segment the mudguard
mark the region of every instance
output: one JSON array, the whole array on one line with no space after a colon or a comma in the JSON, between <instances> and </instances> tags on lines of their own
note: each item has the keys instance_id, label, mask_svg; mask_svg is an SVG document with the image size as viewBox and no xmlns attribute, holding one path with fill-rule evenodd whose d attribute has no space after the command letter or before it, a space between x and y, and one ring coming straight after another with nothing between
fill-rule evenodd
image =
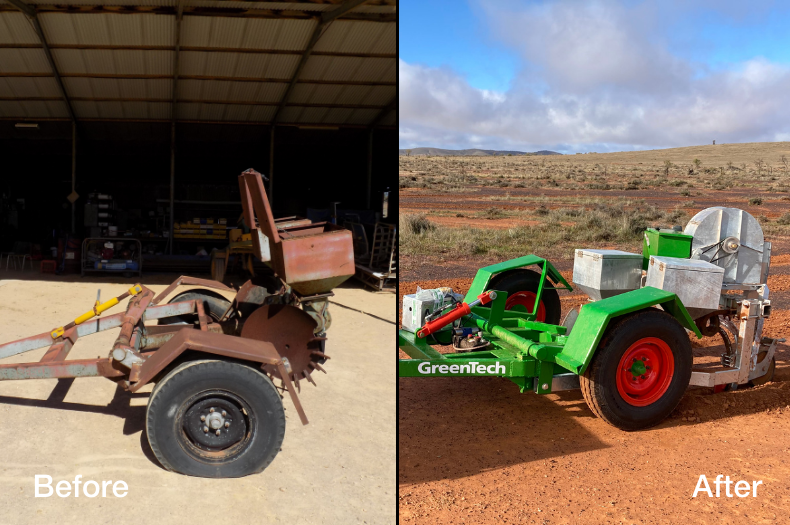
<instances>
[{"instance_id":1,"label":"mudguard","mask_svg":"<svg viewBox=\"0 0 790 525\"><path fill-rule=\"evenodd\" d=\"M555 358L556 363L576 374L583 374L590 362L597 347L611 320L622 315L658 305L678 320L683 327L695 333L699 339L703 337L680 300L675 294L652 287L642 288L583 305L571 332L568 337L563 349Z\"/></svg>"},{"instance_id":2,"label":"mudguard","mask_svg":"<svg viewBox=\"0 0 790 525\"><path fill-rule=\"evenodd\" d=\"M487 291L489 283L494 276L501 273L520 268L533 265L537 265L541 267L542 272L554 283L560 285L571 292L572 287L553 266L548 260L534 255L528 255L515 259L506 261L493 265L479 269L467 294L464 301L468 303L474 300L481 294Z\"/></svg>"}]
</instances>

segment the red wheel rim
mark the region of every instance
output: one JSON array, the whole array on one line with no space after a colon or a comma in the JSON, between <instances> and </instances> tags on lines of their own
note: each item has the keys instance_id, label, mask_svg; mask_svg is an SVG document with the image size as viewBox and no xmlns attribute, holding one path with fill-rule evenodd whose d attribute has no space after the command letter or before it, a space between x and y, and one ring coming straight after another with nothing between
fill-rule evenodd
<instances>
[{"instance_id":1,"label":"red wheel rim","mask_svg":"<svg viewBox=\"0 0 790 525\"><path fill-rule=\"evenodd\" d=\"M526 310L527 313L532 313L537 296L534 292L526 291L521 291L507 297L505 308L509 310L516 306L523 306ZM546 313L544 304L541 300L539 304L535 320L539 322L544 322L546 318Z\"/></svg>"},{"instance_id":2,"label":"red wheel rim","mask_svg":"<svg viewBox=\"0 0 790 525\"><path fill-rule=\"evenodd\" d=\"M642 407L649 405L661 398L668 389L674 374L674 357L672 351L667 343L659 338L651 337L646 337L635 342L627 349L621 358L617 369L616 382L618 393L629 405Z\"/></svg>"}]
</instances>

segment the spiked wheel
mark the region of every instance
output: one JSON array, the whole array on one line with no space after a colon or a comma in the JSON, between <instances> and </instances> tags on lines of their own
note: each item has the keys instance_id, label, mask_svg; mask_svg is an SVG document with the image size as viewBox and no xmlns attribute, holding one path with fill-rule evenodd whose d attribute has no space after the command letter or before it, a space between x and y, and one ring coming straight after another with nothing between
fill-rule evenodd
<instances>
[{"instance_id":1,"label":"spiked wheel","mask_svg":"<svg viewBox=\"0 0 790 525\"><path fill-rule=\"evenodd\" d=\"M274 345L280 356L287 359L291 369L290 376L295 385L300 388L299 380L304 379L316 385L311 374L317 370L325 372L321 365L328 358L323 351L324 337L315 336L316 323L309 315L297 307L273 304L260 307L247 318L240 337L269 342ZM272 376L282 379L275 367L267 366L263 369Z\"/></svg>"}]
</instances>

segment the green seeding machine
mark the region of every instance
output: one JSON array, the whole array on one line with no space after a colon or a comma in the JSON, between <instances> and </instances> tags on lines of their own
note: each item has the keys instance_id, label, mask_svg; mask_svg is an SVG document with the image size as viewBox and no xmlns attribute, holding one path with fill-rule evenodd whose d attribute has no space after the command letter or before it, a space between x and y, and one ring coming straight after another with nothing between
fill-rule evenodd
<instances>
[{"instance_id":1,"label":"green seeding machine","mask_svg":"<svg viewBox=\"0 0 790 525\"><path fill-rule=\"evenodd\" d=\"M558 289L573 289L548 260L531 254L480 269L465 297L447 288L423 290L404 296L399 348L411 358L398 360L400 377L499 376L515 382L523 393L528 390L541 394L580 388L592 412L622 430L637 430L657 425L674 410L689 385L724 389L770 381L774 373L776 344L785 340L762 337L764 319L771 315L767 279L770 267L771 243L765 241L759 222L749 213L735 208L715 207L700 211L684 228L648 228L644 233L641 255L617 250L576 249L572 282L588 296L588 302L571 310L562 321ZM724 346L720 366L703 371L694 370L689 332L695 336L721 336Z\"/></svg>"}]
</instances>

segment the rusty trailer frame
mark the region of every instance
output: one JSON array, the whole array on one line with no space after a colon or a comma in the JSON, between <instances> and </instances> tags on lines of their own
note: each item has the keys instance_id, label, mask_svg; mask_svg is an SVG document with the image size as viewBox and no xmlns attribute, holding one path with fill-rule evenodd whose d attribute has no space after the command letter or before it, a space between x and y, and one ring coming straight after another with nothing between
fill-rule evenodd
<instances>
[{"instance_id":1,"label":"rusty trailer frame","mask_svg":"<svg viewBox=\"0 0 790 525\"><path fill-rule=\"evenodd\" d=\"M309 423L288 372L289 364L271 343L226 334L221 323L213 322L205 312L202 301L192 300L161 305L157 304L181 285L196 285L234 291L221 283L182 276L157 296L145 286L139 285L141 292L130 299L126 312L102 317L98 315L79 324L70 323L60 331L56 330L9 342L0 345L0 360L45 347L50 347L38 362L0 364L0 381L31 379L103 377L116 382L129 392L136 392L150 382L183 353L188 350L255 363L261 367L268 365L276 368L303 424ZM67 360L68 355L80 338L120 327L120 332L107 357L101 358ZM145 321L197 313L200 326L188 325L144 326Z\"/></svg>"}]
</instances>

